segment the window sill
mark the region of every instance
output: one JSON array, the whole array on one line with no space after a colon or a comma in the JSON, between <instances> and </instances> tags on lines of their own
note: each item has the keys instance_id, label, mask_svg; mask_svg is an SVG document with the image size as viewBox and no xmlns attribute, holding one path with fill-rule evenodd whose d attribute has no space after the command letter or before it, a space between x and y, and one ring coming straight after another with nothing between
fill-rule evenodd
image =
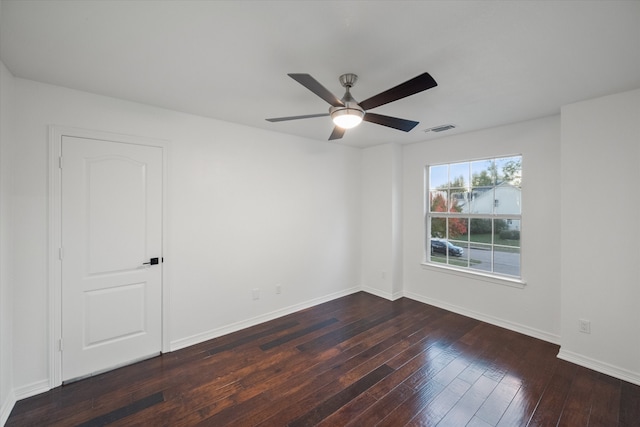
<instances>
[{"instance_id":1,"label":"window sill","mask_svg":"<svg viewBox=\"0 0 640 427\"><path fill-rule=\"evenodd\" d=\"M428 270L435 271L440 273L449 274L476 280L479 280L491 283L523 289L526 285L525 281L521 279L495 275L475 271L463 270L458 268L437 264L422 262L421 265L424 270Z\"/></svg>"}]
</instances>

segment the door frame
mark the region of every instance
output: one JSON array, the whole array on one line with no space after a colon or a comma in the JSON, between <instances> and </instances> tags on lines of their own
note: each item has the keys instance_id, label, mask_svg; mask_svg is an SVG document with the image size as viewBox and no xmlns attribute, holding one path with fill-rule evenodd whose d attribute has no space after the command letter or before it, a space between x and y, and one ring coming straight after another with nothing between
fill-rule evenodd
<instances>
[{"instance_id":1,"label":"door frame","mask_svg":"<svg viewBox=\"0 0 640 427\"><path fill-rule=\"evenodd\" d=\"M168 160L170 148L170 141L158 139L56 125L50 125L48 131L48 289L49 311L48 315L49 323L48 339L49 357L49 389L62 385L62 293L61 266L62 218L61 211L62 207L61 198L61 160L62 140L64 136L156 147L162 148L162 249L163 257L167 258L168 250L167 214L168 198ZM169 288L168 273L169 263L162 263L161 348L162 353L170 351L169 320Z\"/></svg>"}]
</instances>

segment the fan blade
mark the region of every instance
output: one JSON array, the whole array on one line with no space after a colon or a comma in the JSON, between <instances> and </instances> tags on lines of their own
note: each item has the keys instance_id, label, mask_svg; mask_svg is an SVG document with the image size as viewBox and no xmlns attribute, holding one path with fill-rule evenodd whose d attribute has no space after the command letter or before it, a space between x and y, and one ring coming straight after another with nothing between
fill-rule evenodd
<instances>
[{"instance_id":1,"label":"fan blade","mask_svg":"<svg viewBox=\"0 0 640 427\"><path fill-rule=\"evenodd\" d=\"M412 129L419 124L419 122L382 115L367 112L362 120L389 127L403 131L408 132Z\"/></svg>"},{"instance_id":2,"label":"fan blade","mask_svg":"<svg viewBox=\"0 0 640 427\"><path fill-rule=\"evenodd\" d=\"M399 85L372 97L369 98L359 103L362 108L366 110L372 109L377 107L412 95L437 86L436 81L426 72Z\"/></svg>"},{"instance_id":3,"label":"fan blade","mask_svg":"<svg viewBox=\"0 0 640 427\"><path fill-rule=\"evenodd\" d=\"M335 107L344 106L343 102L338 98L311 76L308 74L288 74L289 76L304 86L312 92L324 100L331 105Z\"/></svg>"},{"instance_id":4,"label":"fan blade","mask_svg":"<svg viewBox=\"0 0 640 427\"><path fill-rule=\"evenodd\" d=\"M311 118L320 117L324 117L329 116L329 113L322 113L318 114L304 115L296 116L282 117L276 118L272 118L264 119L270 122L276 122L292 120L304 119Z\"/></svg>"},{"instance_id":5,"label":"fan blade","mask_svg":"<svg viewBox=\"0 0 640 427\"><path fill-rule=\"evenodd\" d=\"M335 126L328 140L333 140L342 138L346 130L337 126Z\"/></svg>"}]
</instances>

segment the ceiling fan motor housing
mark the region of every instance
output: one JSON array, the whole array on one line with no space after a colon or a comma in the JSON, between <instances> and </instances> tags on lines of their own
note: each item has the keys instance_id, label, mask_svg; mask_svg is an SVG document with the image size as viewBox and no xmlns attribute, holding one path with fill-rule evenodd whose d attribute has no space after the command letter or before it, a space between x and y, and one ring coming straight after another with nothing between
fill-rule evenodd
<instances>
[{"instance_id":1,"label":"ceiling fan motor housing","mask_svg":"<svg viewBox=\"0 0 640 427\"><path fill-rule=\"evenodd\" d=\"M356 74L351 73L347 73L340 76L339 79L340 82L343 87L348 88L353 87L357 81L358 77Z\"/></svg>"}]
</instances>

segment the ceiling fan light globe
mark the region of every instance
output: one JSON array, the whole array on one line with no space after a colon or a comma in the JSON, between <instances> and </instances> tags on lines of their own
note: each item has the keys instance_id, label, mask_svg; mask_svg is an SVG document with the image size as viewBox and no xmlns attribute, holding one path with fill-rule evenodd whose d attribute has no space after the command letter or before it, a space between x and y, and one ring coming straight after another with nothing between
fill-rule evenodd
<instances>
[{"instance_id":1,"label":"ceiling fan light globe","mask_svg":"<svg viewBox=\"0 0 640 427\"><path fill-rule=\"evenodd\" d=\"M335 125L344 129L350 129L355 127L361 123L363 119L365 113L362 109L358 108L353 108L349 106L345 107L333 107L330 112L331 117Z\"/></svg>"},{"instance_id":2,"label":"ceiling fan light globe","mask_svg":"<svg viewBox=\"0 0 640 427\"><path fill-rule=\"evenodd\" d=\"M355 127L361 123L363 118L358 115L352 114L344 114L340 115L333 116L333 121L335 125L345 129L350 129Z\"/></svg>"}]
</instances>

